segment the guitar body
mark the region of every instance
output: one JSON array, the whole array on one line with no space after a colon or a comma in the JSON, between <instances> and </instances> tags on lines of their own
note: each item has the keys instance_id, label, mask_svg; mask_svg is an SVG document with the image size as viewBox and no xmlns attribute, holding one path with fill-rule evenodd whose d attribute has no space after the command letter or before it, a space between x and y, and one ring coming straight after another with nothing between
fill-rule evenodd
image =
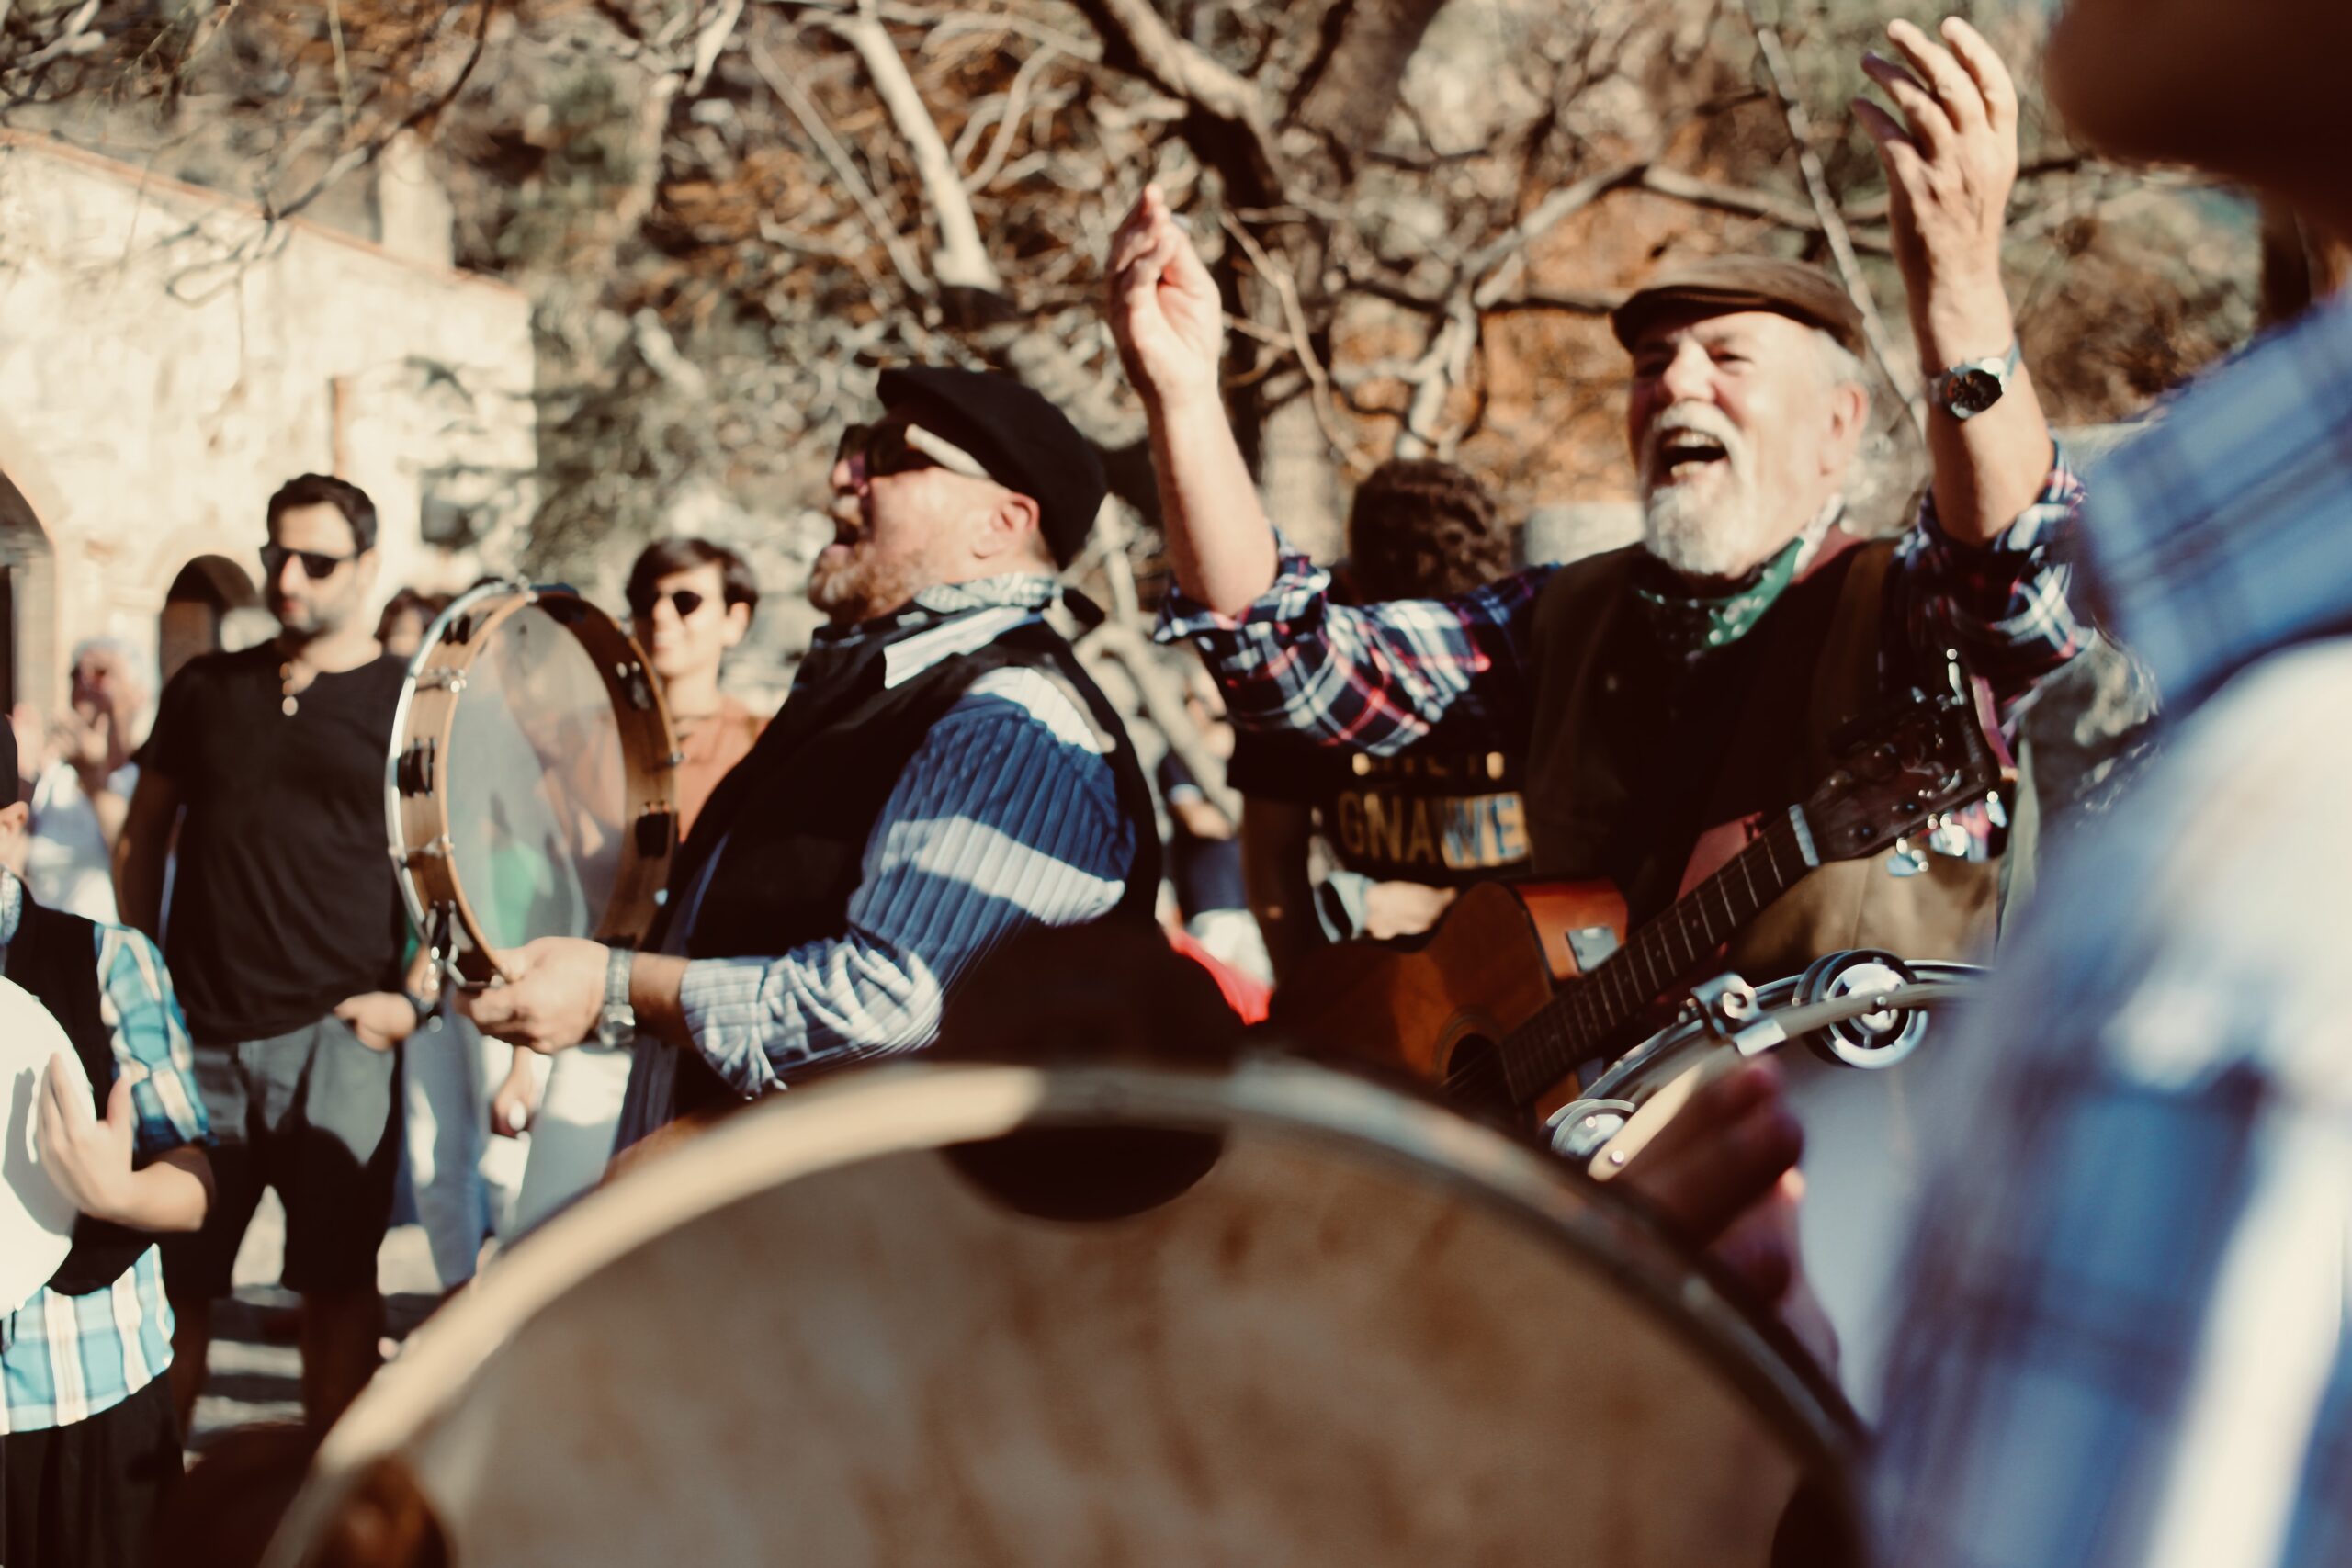
<instances>
[{"instance_id":1,"label":"guitar body","mask_svg":"<svg viewBox=\"0 0 2352 1568\"><path fill-rule=\"evenodd\" d=\"M1605 883L1493 883L1473 886L1450 907L1436 927L1411 947L1356 941L1321 950L1276 990L1272 1020L1291 1040L1317 1053L1384 1063L1430 1083L1476 1086L1485 1080L1480 1069L1502 1039L1552 1003L1558 985L1577 979L1624 940L1627 908L1617 890ZM1514 1111L1510 1099L1465 1091L1465 1110Z\"/></svg>"},{"instance_id":2,"label":"guitar body","mask_svg":"<svg viewBox=\"0 0 2352 1568\"><path fill-rule=\"evenodd\" d=\"M1328 949L1275 993L1272 1021L1295 1042L1316 1052L1388 1064L1434 1085L1459 1108L1508 1120L1542 1108L1579 1066L1617 1049L1657 1001L1717 962L1725 944L1801 880L1826 863L1863 860L1998 784L2002 773L1956 660L1940 695L1912 690L1883 716L1853 725L1839 747L1839 762L1806 801L1757 820L1747 845L1629 939L1626 905L1614 888L1601 883L1486 883L1464 892L1429 935L1410 948L1360 942Z\"/></svg>"}]
</instances>

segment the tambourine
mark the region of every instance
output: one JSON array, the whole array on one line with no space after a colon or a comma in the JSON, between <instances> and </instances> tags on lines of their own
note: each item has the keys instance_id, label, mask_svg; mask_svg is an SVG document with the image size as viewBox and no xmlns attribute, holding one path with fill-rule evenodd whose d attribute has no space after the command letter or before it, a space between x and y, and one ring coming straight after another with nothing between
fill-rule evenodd
<instances>
[{"instance_id":1,"label":"tambourine","mask_svg":"<svg viewBox=\"0 0 2352 1568\"><path fill-rule=\"evenodd\" d=\"M1572 1160L1589 1163L1591 1174L1604 1180L1616 1173L1700 1087L1757 1055L1800 1040L1824 1060L1847 1067L1877 1070L1899 1065L1923 1039L1928 1011L1964 1001L1978 990L1986 972L1976 965L1943 961L1906 961L1873 949L1829 954L1798 976L1752 987L1734 975L1694 990L1685 1017L1621 1057L1579 1097L1546 1119L1555 1151Z\"/></svg>"},{"instance_id":2,"label":"tambourine","mask_svg":"<svg viewBox=\"0 0 2352 1568\"><path fill-rule=\"evenodd\" d=\"M571 935L634 946L650 930L678 835L673 787L677 753L665 706L639 649L612 618L568 589L493 581L460 596L430 626L402 688L386 770L390 846L410 917L446 967L466 982L485 983L500 976L492 954L543 936Z\"/></svg>"}]
</instances>

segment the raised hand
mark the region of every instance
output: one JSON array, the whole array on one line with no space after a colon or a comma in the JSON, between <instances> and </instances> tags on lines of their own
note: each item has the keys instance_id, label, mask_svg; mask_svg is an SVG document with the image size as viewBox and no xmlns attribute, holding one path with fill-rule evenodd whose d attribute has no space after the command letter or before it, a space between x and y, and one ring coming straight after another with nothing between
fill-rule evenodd
<instances>
[{"instance_id":1,"label":"raised hand","mask_svg":"<svg viewBox=\"0 0 2352 1568\"><path fill-rule=\"evenodd\" d=\"M1941 24L1941 44L1907 20L1891 23L1886 33L1902 62L1867 53L1862 67L1904 115L1901 122L1874 102L1856 100L1856 115L1877 146L1890 185L1893 244L1922 338L1955 358L1996 355L2007 348L2012 326L1999 275L2006 209L2018 172L2018 100L2009 71L1984 39L1967 22L1953 17Z\"/></svg>"},{"instance_id":2,"label":"raised hand","mask_svg":"<svg viewBox=\"0 0 2352 1568\"><path fill-rule=\"evenodd\" d=\"M1148 401L1164 405L1217 395L1224 336L1222 304L1215 283L1157 185L1149 185L1114 236L1106 264L1106 314L1130 381Z\"/></svg>"}]
</instances>

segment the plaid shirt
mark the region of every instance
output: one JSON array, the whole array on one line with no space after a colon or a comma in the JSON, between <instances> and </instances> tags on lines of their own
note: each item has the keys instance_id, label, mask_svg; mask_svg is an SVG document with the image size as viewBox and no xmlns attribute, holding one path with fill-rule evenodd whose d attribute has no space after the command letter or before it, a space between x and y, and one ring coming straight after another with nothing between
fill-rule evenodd
<instances>
[{"instance_id":1,"label":"plaid shirt","mask_svg":"<svg viewBox=\"0 0 2352 1568\"><path fill-rule=\"evenodd\" d=\"M1532 645L1536 601L1559 567L1536 568L1453 599L1344 606L1330 598L1330 575L1283 541L1277 579L1269 592L1238 616L1220 615L1179 592L1170 595L1157 636L1194 640L1223 688L1235 724L1246 728L1296 731L1323 743L1385 756L1402 751L1445 721L1450 745L1517 751L1528 743L1536 679ZM2088 636L2068 604L2070 572L2064 548L2082 493L2062 454L2036 501L1991 545L1974 548L1953 541L1941 529L1929 494L1888 579L1888 657L1899 658L1904 647L1955 645L1992 690L2006 723L2040 679L2073 658Z\"/></svg>"},{"instance_id":2,"label":"plaid shirt","mask_svg":"<svg viewBox=\"0 0 2352 1568\"><path fill-rule=\"evenodd\" d=\"M2160 1564L2338 1564L2352 1561L2352 1021L2338 980L2352 937L2352 842L2341 826L2352 770L2352 305L2314 316L2202 379L2096 475L2086 542L2091 577L2166 694L2176 737L2132 804L2067 847L2014 945L1998 993L1946 1047L1971 1076L1938 1120L1951 1136L1917 1229L1888 1382L1878 1497L1882 1561L1912 1568L2138 1568Z\"/></svg>"},{"instance_id":3,"label":"plaid shirt","mask_svg":"<svg viewBox=\"0 0 2352 1568\"><path fill-rule=\"evenodd\" d=\"M0 1322L0 1435L52 1428L88 1420L137 1393L170 1365L173 1318L164 1292L159 1252L152 1246L108 1288L74 1298L43 1289ZM100 1003L119 1068L142 1070L132 1089L135 1158L142 1164L171 1149L209 1140L209 1128L198 1090L188 1034L162 956L146 936L124 927L98 925L94 953L100 982ZM14 939L23 908L23 886L13 874L0 869L0 946ZM102 1109L111 1084L96 1094Z\"/></svg>"}]
</instances>

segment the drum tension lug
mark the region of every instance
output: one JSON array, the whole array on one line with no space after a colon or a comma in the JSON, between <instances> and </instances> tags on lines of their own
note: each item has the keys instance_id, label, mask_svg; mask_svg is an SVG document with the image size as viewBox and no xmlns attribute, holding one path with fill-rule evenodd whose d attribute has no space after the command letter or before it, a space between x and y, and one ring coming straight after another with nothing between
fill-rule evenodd
<instances>
[{"instance_id":1,"label":"drum tension lug","mask_svg":"<svg viewBox=\"0 0 2352 1568\"><path fill-rule=\"evenodd\" d=\"M649 860L668 855L673 852L675 842L675 818L670 811L649 811L639 817L634 825L637 851L641 857Z\"/></svg>"},{"instance_id":2,"label":"drum tension lug","mask_svg":"<svg viewBox=\"0 0 2352 1568\"><path fill-rule=\"evenodd\" d=\"M422 739L413 743L401 755L397 770L397 784L401 795L412 796L427 794L432 790L435 748L433 739Z\"/></svg>"}]
</instances>

